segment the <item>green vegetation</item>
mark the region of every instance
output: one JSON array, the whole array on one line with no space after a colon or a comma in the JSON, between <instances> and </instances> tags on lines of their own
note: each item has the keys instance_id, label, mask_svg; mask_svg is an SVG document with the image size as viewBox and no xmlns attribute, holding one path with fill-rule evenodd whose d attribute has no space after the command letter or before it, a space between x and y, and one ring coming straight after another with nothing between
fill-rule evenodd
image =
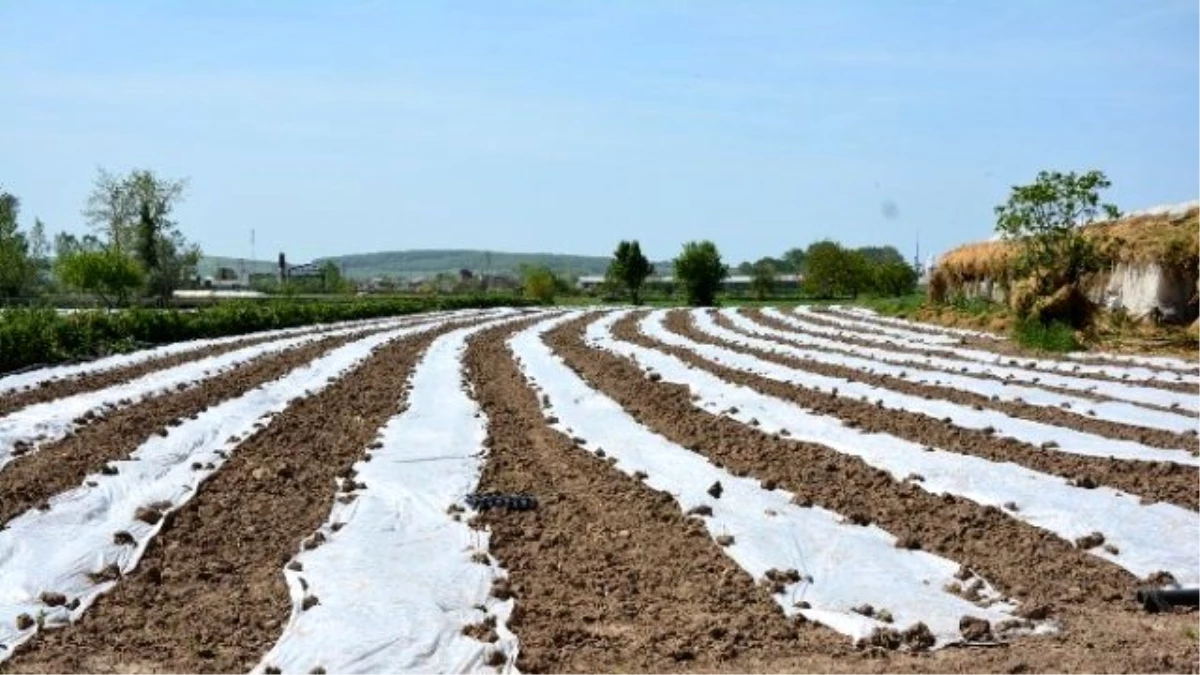
<instances>
[{"instance_id":1,"label":"green vegetation","mask_svg":"<svg viewBox=\"0 0 1200 675\"><path fill-rule=\"evenodd\" d=\"M715 304L716 295L721 283L728 274L728 267L723 264L719 251L713 242L705 240L697 242L693 241L685 244L681 253L674 259L675 277L684 289L687 304L694 306L711 306Z\"/></svg>"},{"instance_id":2,"label":"green vegetation","mask_svg":"<svg viewBox=\"0 0 1200 675\"><path fill-rule=\"evenodd\" d=\"M760 301L765 300L774 294L776 285L775 280L777 272L773 263L767 260L760 260L753 265L751 272L751 279L750 288L755 298Z\"/></svg>"},{"instance_id":3,"label":"green vegetation","mask_svg":"<svg viewBox=\"0 0 1200 675\"><path fill-rule=\"evenodd\" d=\"M543 266L528 266L521 270L523 292L526 297L542 304L552 304L560 289L563 284L550 268Z\"/></svg>"},{"instance_id":4,"label":"green vegetation","mask_svg":"<svg viewBox=\"0 0 1200 675\"><path fill-rule=\"evenodd\" d=\"M638 241L626 241L622 240L618 245L614 253L614 257L606 272L606 282L613 287L626 290L633 305L641 305L641 289L646 279L653 272L653 267L648 259L643 255Z\"/></svg>"},{"instance_id":5,"label":"green vegetation","mask_svg":"<svg viewBox=\"0 0 1200 675\"><path fill-rule=\"evenodd\" d=\"M44 308L11 308L0 311L0 373L29 366L93 357L132 349L141 346L193 339L209 338L296 326L409 314L428 311L505 306L527 306L531 302L521 297L490 295L486 296L423 297L348 300L343 302L287 300L227 302L191 311L151 309L129 309L109 311L84 311L67 314Z\"/></svg>"},{"instance_id":6,"label":"green vegetation","mask_svg":"<svg viewBox=\"0 0 1200 675\"><path fill-rule=\"evenodd\" d=\"M917 271L906 263L892 247L866 247L855 250L848 249L831 240L824 240L811 244L805 254L806 268L802 288L808 296L818 299L831 299L837 297L858 298L860 293L869 293L885 296L898 297L915 291L918 279Z\"/></svg>"},{"instance_id":7,"label":"green vegetation","mask_svg":"<svg viewBox=\"0 0 1200 675\"><path fill-rule=\"evenodd\" d=\"M1045 324L1062 320L1076 327L1084 327L1091 321L1096 309L1081 286L1085 276L1100 269L1101 259L1094 241L1085 235L1082 226L1095 222L1102 216L1111 221L1120 215L1115 205L1100 202L1099 191L1110 187L1111 183L1102 172L1093 170L1083 174L1041 171L1032 184L1013 187L1007 203L996 207L996 232L1018 244L1017 254L1009 264L1010 302L1021 320L1034 319Z\"/></svg>"},{"instance_id":8,"label":"green vegetation","mask_svg":"<svg viewBox=\"0 0 1200 675\"><path fill-rule=\"evenodd\" d=\"M36 268L31 259L29 242L25 234L18 230L19 198L0 189L0 299L6 300L20 295L30 287L36 278Z\"/></svg>"},{"instance_id":9,"label":"green vegetation","mask_svg":"<svg viewBox=\"0 0 1200 675\"><path fill-rule=\"evenodd\" d=\"M1059 321L1044 322L1039 320L1030 318L1016 322L1013 329L1013 338L1019 344L1027 348L1044 351L1057 352L1065 352L1076 351L1083 348L1075 337L1075 329L1069 324Z\"/></svg>"},{"instance_id":10,"label":"green vegetation","mask_svg":"<svg viewBox=\"0 0 1200 675\"><path fill-rule=\"evenodd\" d=\"M124 305L132 292L145 284L145 274L140 264L131 256L113 248L76 248L61 253L56 260L55 268L60 281L67 286L97 296L109 309L116 304Z\"/></svg>"}]
</instances>

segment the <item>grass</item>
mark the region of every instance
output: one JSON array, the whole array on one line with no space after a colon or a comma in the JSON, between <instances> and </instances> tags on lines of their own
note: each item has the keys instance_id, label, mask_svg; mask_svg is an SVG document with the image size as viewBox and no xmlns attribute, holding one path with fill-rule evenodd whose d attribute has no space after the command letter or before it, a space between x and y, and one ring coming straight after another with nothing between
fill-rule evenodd
<instances>
[{"instance_id":1,"label":"grass","mask_svg":"<svg viewBox=\"0 0 1200 675\"><path fill-rule=\"evenodd\" d=\"M1041 351L1066 353L1064 352L1078 351L1084 348L1076 338L1075 330L1068 324L1061 322L1042 323L1035 320L1026 320L1014 324L1012 336L1017 343L1026 348Z\"/></svg>"}]
</instances>

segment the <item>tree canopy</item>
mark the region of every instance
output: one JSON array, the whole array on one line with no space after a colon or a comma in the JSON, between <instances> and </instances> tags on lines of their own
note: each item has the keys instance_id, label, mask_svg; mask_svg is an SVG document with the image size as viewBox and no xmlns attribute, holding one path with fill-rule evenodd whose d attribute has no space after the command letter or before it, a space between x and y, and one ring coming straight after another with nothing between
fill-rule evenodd
<instances>
[{"instance_id":1,"label":"tree canopy","mask_svg":"<svg viewBox=\"0 0 1200 675\"><path fill-rule=\"evenodd\" d=\"M641 298L640 291L645 280L653 271L653 267L649 260L643 255L638 240L628 241L622 240L618 245L614 253L614 257L605 276L609 282L626 290L633 304L640 304Z\"/></svg>"},{"instance_id":2,"label":"tree canopy","mask_svg":"<svg viewBox=\"0 0 1200 675\"><path fill-rule=\"evenodd\" d=\"M728 274L728 268L723 264L719 251L713 242L706 240L687 242L679 255L674 260L675 277L684 290L687 301L692 306L711 306L715 304L716 294L722 282Z\"/></svg>"},{"instance_id":3,"label":"tree canopy","mask_svg":"<svg viewBox=\"0 0 1200 675\"><path fill-rule=\"evenodd\" d=\"M123 176L100 169L83 215L97 232L106 239L106 247L116 252L132 254L144 270L147 294L165 303L180 285L184 277L192 273L199 258L199 250L184 239L171 215L184 196L186 181L160 178L150 170L136 169Z\"/></svg>"},{"instance_id":4,"label":"tree canopy","mask_svg":"<svg viewBox=\"0 0 1200 675\"><path fill-rule=\"evenodd\" d=\"M1019 246L1019 253L1012 270L1014 281L1013 304L1019 315L1026 318L1033 316L1043 321L1063 320L1080 327L1091 319L1094 308L1081 287L1084 275L1099 269L1100 259L1094 243L1082 233L1082 226L1104 219L1116 219L1120 215L1116 205L1100 202L1100 191L1111 187L1111 183L1102 171L1093 170L1080 174L1074 172L1040 171L1032 184L1012 187L1007 203L995 207L996 231Z\"/></svg>"},{"instance_id":5,"label":"tree canopy","mask_svg":"<svg viewBox=\"0 0 1200 675\"><path fill-rule=\"evenodd\" d=\"M20 202L16 196L0 189L0 297L6 300L22 294L31 284L36 274L36 269L30 257L29 244L26 235L18 230L18 218Z\"/></svg>"}]
</instances>

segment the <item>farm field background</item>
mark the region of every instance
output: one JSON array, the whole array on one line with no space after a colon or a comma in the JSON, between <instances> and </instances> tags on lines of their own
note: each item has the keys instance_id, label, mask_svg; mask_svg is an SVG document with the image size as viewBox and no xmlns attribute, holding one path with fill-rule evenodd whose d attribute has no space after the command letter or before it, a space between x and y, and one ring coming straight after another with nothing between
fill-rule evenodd
<instances>
[{"instance_id":1,"label":"farm field background","mask_svg":"<svg viewBox=\"0 0 1200 675\"><path fill-rule=\"evenodd\" d=\"M0 377L0 672L147 671L293 672L500 671L1193 671L1200 659L1194 614L1146 613L1133 597L1142 585L1200 585L1199 364L1193 360L1084 353L1033 357L989 334L901 321L852 307L711 309L487 308L369 319L200 340Z\"/></svg>"}]
</instances>

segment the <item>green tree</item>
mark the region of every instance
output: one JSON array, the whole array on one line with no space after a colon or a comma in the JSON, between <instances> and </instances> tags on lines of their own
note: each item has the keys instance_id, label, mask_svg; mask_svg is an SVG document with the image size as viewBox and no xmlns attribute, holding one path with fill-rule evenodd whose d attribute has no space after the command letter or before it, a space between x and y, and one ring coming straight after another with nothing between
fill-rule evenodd
<instances>
[{"instance_id":1,"label":"green tree","mask_svg":"<svg viewBox=\"0 0 1200 675\"><path fill-rule=\"evenodd\" d=\"M637 240L629 241L622 240L618 245L614 253L614 257L606 273L606 279L617 284L628 292L631 302L635 305L641 304L641 289L646 279L652 273L653 268L650 262L641 252L640 245Z\"/></svg>"},{"instance_id":2,"label":"green tree","mask_svg":"<svg viewBox=\"0 0 1200 675\"><path fill-rule=\"evenodd\" d=\"M0 296L7 302L10 298L24 294L30 287L36 271L29 254L29 244L25 234L18 230L19 198L9 193L0 190Z\"/></svg>"},{"instance_id":3,"label":"green tree","mask_svg":"<svg viewBox=\"0 0 1200 675\"><path fill-rule=\"evenodd\" d=\"M332 261L327 260L320 266L321 282L321 290L325 293L346 293L352 287L352 283L344 278L338 265Z\"/></svg>"},{"instance_id":4,"label":"green tree","mask_svg":"<svg viewBox=\"0 0 1200 675\"><path fill-rule=\"evenodd\" d=\"M803 282L803 290L809 296L820 299L833 298L841 289L843 272L842 268L845 252L839 243L831 240L823 240L811 244L805 252L806 273Z\"/></svg>"},{"instance_id":5,"label":"green tree","mask_svg":"<svg viewBox=\"0 0 1200 675\"><path fill-rule=\"evenodd\" d=\"M912 266L903 261L897 262L892 261L879 264L874 267L873 274L874 279L873 286L876 291L882 295L894 297L910 294L916 291L918 279L918 273Z\"/></svg>"},{"instance_id":6,"label":"green tree","mask_svg":"<svg viewBox=\"0 0 1200 675\"><path fill-rule=\"evenodd\" d=\"M873 282L873 272L872 265L866 255L859 251L842 249L842 259L840 273L838 277L838 288L841 293L856 299L860 293L870 289Z\"/></svg>"},{"instance_id":7,"label":"green tree","mask_svg":"<svg viewBox=\"0 0 1200 675\"><path fill-rule=\"evenodd\" d=\"M904 256L893 246L888 245L884 246L864 246L855 250L864 256L871 265L879 265L887 263L905 263Z\"/></svg>"},{"instance_id":8,"label":"green tree","mask_svg":"<svg viewBox=\"0 0 1200 675\"><path fill-rule=\"evenodd\" d=\"M134 254L146 273L146 289L150 295L165 303L186 277L193 274L200 255L198 248L186 242L170 215L183 198L187 181L162 179L149 170L137 169L122 177L100 169L83 214L96 230L107 237L107 246L115 251Z\"/></svg>"},{"instance_id":9,"label":"green tree","mask_svg":"<svg viewBox=\"0 0 1200 675\"><path fill-rule=\"evenodd\" d=\"M80 246L59 256L55 264L58 277L65 285L96 296L108 307L126 303L129 295L145 283L145 275L139 263L134 257L113 248L102 248L90 250Z\"/></svg>"},{"instance_id":10,"label":"green tree","mask_svg":"<svg viewBox=\"0 0 1200 675\"><path fill-rule=\"evenodd\" d=\"M1023 285L1022 292L1012 294L1018 313L1023 319L1033 316L1043 321L1065 320L1076 326L1088 323L1095 309L1082 289L1083 276L1100 268L1100 257L1095 246L1084 234L1081 227L1101 219L1114 219L1120 216L1116 205L1100 202L1100 191L1112 187L1104 172L1093 170L1085 173L1040 171L1032 184L1012 187L1008 201L996 207L996 230L1004 239L1016 242L1019 249L1012 272L1013 278Z\"/></svg>"},{"instance_id":11,"label":"green tree","mask_svg":"<svg viewBox=\"0 0 1200 675\"><path fill-rule=\"evenodd\" d=\"M723 264L719 251L713 242L705 240L688 242L674 261L675 280L683 287L688 303L693 306L711 306L715 304L716 294L722 282L728 275L728 267Z\"/></svg>"},{"instance_id":12,"label":"green tree","mask_svg":"<svg viewBox=\"0 0 1200 675\"><path fill-rule=\"evenodd\" d=\"M552 304L561 284L550 268L542 265L534 266L522 265L520 269L524 294L529 297L533 298L544 304Z\"/></svg>"},{"instance_id":13,"label":"green tree","mask_svg":"<svg viewBox=\"0 0 1200 675\"><path fill-rule=\"evenodd\" d=\"M753 265L751 276L750 287L755 296L759 300L764 300L773 295L775 288L775 278L777 274L775 264L769 259L761 259Z\"/></svg>"},{"instance_id":14,"label":"green tree","mask_svg":"<svg viewBox=\"0 0 1200 675\"><path fill-rule=\"evenodd\" d=\"M798 248L791 248L783 254L783 258L787 263L787 268L782 270L783 271L800 274L805 271L806 263L806 253L804 249Z\"/></svg>"},{"instance_id":15,"label":"green tree","mask_svg":"<svg viewBox=\"0 0 1200 675\"><path fill-rule=\"evenodd\" d=\"M35 218L34 224L30 229L27 239L29 244L29 257L35 268L39 283L50 270L51 262L50 255L51 251L44 223L39 218Z\"/></svg>"}]
</instances>

